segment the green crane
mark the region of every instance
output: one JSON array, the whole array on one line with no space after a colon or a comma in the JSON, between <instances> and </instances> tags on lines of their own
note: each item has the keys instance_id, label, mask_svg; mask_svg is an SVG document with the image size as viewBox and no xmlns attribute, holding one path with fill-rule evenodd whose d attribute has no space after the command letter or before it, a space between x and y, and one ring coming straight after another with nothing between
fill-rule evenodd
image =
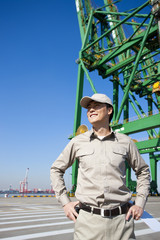
<instances>
[{"instance_id":1,"label":"green crane","mask_svg":"<svg viewBox=\"0 0 160 240\"><path fill-rule=\"evenodd\" d=\"M89 73L93 71L98 71L99 77L106 80L106 87L109 80L113 83L113 95L114 115L111 125L114 130L128 135L136 133L147 132L148 139L141 141L134 140L141 154L149 154L150 160L150 166L152 179L151 184L151 193L157 192L157 163L160 159L160 67L160 0L155 0L147 1L139 7L122 12L118 12L118 1L114 2L111 0L104 0L104 4L102 7L94 8L90 0L75 0L82 44L79 54L78 65L78 75L74 125L73 136L74 137L78 128L81 124L81 108L79 103L83 94L84 74L85 74L94 93L98 92L94 86ZM126 182L128 187L134 192L137 183L131 179L131 168L126 164L127 171ZM76 187L78 164L76 160L72 168L72 182L75 190ZM135 112L136 119L131 120L131 110ZM142 99L146 102L142 107L139 100ZM120 94L120 90L124 95Z\"/></svg>"}]
</instances>

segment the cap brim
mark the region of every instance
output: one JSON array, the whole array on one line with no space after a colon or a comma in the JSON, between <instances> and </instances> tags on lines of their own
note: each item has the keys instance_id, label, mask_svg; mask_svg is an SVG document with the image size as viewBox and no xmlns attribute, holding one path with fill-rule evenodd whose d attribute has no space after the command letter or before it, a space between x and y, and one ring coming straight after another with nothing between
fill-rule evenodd
<instances>
[{"instance_id":1,"label":"cap brim","mask_svg":"<svg viewBox=\"0 0 160 240\"><path fill-rule=\"evenodd\" d=\"M80 104L83 108L87 108L89 103L93 100L91 97L86 96L82 98L80 102Z\"/></svg>"},{"instance_id":2,"label":"cap brim","mask_svg":"<svg viewBox=\"0 0 160 240\"><path fill-rule=\"evenodd\" d=\"M104 101L96 100L95 99L91 97L86 96L82 98L80 102L80 104L82 107L87 109L90 102L92 101L101 102L99 103L104 103Z\"/></svg>"}]
</instances>

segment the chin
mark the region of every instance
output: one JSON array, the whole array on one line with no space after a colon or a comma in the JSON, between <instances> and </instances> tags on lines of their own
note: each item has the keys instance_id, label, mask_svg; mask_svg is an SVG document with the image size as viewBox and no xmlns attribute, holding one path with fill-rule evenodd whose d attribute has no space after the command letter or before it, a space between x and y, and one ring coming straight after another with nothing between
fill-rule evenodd
<instances>
[{"instance_id":1,"label":"chin","mask_svg":"<svg viewBox=\"0 0 160 240\"><path fill-rule=\"evenodd\" d=\"M96 120L91 119L90 121L89 119L90 124L94 125L95 124L99 122Z\"/></svg>"}]
</instances>

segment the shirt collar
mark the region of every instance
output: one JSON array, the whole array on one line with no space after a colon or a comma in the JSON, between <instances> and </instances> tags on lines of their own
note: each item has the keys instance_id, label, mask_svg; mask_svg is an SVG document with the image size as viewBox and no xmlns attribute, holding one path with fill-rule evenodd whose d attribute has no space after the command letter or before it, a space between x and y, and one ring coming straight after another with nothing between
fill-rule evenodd
<instances>
[{"instance_id":1,"label":"shirt collar","mask_svg":"<svg viewBox=\"0 0 160 240\"><path fill-rule=\"evenodd\" d=\"M90 130L89 131L90 140L95 139L93 138L98 138L93 129L93 128ZM116 139L117 140L116 134L115 133L111 127L110 128L111 131L110 134L107 136L103 138L111 138L109 137L114 136Z\"/></svg>"}]
</instances>

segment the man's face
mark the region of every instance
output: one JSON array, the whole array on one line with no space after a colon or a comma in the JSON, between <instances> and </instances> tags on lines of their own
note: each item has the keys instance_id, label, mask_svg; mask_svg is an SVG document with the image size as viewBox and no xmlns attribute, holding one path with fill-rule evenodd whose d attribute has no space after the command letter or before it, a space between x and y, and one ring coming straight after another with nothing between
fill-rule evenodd
<instances>
[{"instance_id":1,"label":"man's face","mask_svg":"<svg viewBox=\"0 0 160 240\"><path fill-rule=\"evenodd\" d=\"M106 104L93 101L91 101L88 106L87 109L88 109L87 114L88 119L91 124L93 125L97 123L109 123L109 119L110 111L112 112L111 108L107 108L106 105Z\"/></svg>"}]
</instances>

